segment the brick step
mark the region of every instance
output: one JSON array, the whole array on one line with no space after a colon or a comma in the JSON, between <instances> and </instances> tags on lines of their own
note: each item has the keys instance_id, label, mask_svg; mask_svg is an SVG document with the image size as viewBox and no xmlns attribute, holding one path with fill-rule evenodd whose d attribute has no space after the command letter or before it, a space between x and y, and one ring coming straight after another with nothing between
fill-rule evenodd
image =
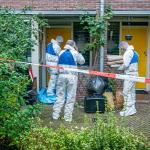
<instances>
[{"instance_id":1,"label":"brick step","mask_svg":"<svg viewBox=\"0 0 150 150\"><path fill-rule=\"evenodd\" d=\"M136 103L141 103L146 104L150 104L150 100L136 100Z\"/></svg>"},{"instance_id":2,"label":"brick step","mask_svg":"<svg viewBox=\"0 0 150 150\"><path fill-rule=\"evenodd\" d=\"M143 99L149 100L148 99L148 95L146 94L136 94L136 99L142 100Z\"/></svg>"},{"instance_id":3,"label":"brick step","mask_svg":"<svg viewBox=\"0 0 150 150\"><path fill-rule=\"evenodd\" d=\"M139 103L150 103L150 95L148 94L136 94L136 101Z\"/></svg>"}]
</instances>

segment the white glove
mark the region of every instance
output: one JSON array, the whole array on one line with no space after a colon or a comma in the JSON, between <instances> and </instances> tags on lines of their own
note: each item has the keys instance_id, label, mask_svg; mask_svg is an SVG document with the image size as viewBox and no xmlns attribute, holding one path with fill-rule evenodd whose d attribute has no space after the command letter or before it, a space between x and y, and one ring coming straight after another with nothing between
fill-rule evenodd
<instances>
[{"instance_id":1,"label":"white glove","mask_svg":"<svg viewBox=\"0 0 150 150\"><path fill-rule=\"evenodd\" d=\"M120 68L119 66L117 70L120 71L124 70L125 69L124 65L121 65Z\"/></svg>"}]
</instances>

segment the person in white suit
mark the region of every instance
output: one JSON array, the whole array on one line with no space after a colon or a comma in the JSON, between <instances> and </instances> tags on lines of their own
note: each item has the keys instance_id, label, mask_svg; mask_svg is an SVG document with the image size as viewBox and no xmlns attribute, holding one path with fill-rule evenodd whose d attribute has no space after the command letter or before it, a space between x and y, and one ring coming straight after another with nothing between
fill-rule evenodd
<instances>
[{"instance_id":1,"label":"person in white suit","mask_svg":"<svg viewBox=\"0 0 150 150\"><path fill-rule=\"evenodd\" d=\"M52 116L54 120L56 120L60 117L60 113L63 106L64 106L64 117L65 121L71 122L72 120L72 115L74 107L76 96L77 85L78 79L78 73L64 70L59 70L59 74L58 77L56 95L57 99L53 107L53 114ZM60 52L59 57L58 65L59 67L70 68L76 69L77 67L77 63L82 64L86 63L85 62L85 60L81 53L79 53L75 43L73 40L68 40L63 50Z\"/></svg>"},{"instance_id":2,"label":"person in white suit","mask_svg":"<svg viewBox=\"0 0 150 150\"><path fill-rule=\"evenodd\" d=\"M53 38L51 41L48 45L46 49L46 64L50 66L57 66L58 60L58 56L61 50L61 47L60 46L63 41L63 37L59 35L58 35L55 40ZM56 85L58 74L58 69L54 68L49 68L48 71L50 74L50 79L48 85L47 92L47 96L52 100L56 100Z\"/></svg>"},{"instance_id":3,"label":"person in white suit","mask_svg":"<svg viewBox=\"0 0 150 150\"><path fill-rule=\"evenodd\" d=\"M123 65L122 65L117 69L120 70L124 70L124 73L127 75L133 76L137 77L138 75L138 66L139 56L137 52L135 51L133 46L128 44L127 42L123 41L119 43L119 49L120 49L124 52L123 57ZM128 80L124 80L123 91L124 103L124 107L122 111L120 113L121 116L128 116L132 115L136 113L135 103L136 101L135 86L135 82L133 81Z\"/></svg>"}]
</instances>

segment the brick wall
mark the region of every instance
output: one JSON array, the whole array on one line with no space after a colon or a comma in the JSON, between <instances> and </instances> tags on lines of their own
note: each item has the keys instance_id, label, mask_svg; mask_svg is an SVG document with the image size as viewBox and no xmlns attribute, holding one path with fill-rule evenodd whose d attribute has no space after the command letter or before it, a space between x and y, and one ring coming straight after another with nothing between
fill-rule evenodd
<instances>
[{"instance_id":1,"label":"brick wall","mask_svg":"<svg viewBox=\"0 0 150 150\"><path fill-rule=\"evenodd\" d=\"M150 10L150 0L105 0L107 6L109 4L112 6L113 10Z\"/></svg>"},{"instance_id":2,"label":"brick wall","mask_svg":"<svg viewBox=\"0 0 150 150\"><path fill-rule=\"evenodd\" d=\"M99 9L99 0L68 0L0 0L0 6L5 6L12 7L18 9L24 8L24 6L32 6L34 10L78 10L82 9L87 10L95 10Z\"/></svg>"},{"instance_id":3,"label":"brick wall","mask_svg":"<svg viewBox=\"0 0 150 150\"><path fill-rule=\"evenodd\" d=\"M89 95L88 94L88 90L87 89L88 83L90 76L86 74L79 74L78 78L79 76L78 81L77 96L77 100L83 100L85 96Z\"/></svg>"},{"instance_id":4,"label":"brick wall","mask_svg":"<svg viewBox=\"0 0 150 150\"><path fill-rule=\"evenodd\" d=\"M80 10L81 8L85 10L98 10L99 8L100 0L62 0L0 0L0 6L5 6L12 7L18 9L20 9L24 7L25 6L31 6L35 9L33 10ZM114 10L150 10L150 0L105 0L106 5L110 4Z\"/></svg>"}]
</instances>

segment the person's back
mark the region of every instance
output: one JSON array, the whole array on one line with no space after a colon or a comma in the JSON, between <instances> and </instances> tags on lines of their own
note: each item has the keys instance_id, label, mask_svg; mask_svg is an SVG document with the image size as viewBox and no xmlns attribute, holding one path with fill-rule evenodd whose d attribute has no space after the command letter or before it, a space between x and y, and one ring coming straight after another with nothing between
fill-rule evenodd
<instances>
[{"instance_id":1,"label":"person's back","mask_svg":"<svg viewBox=\"0 0 150 150\"><path fill-rule=\"evenodd\" d=\"M59 59L58 64L60 67L73 68L77 68L77 64L84 64L85 62L85 61L84 57L75 49L76 48L68 44L66 44L64 48L65 49L61 51L59 55ZM75 72L70 72L62 70L59 70L59 73L70 74L78 74ZM71 42L69 43L73 44L71 40L69 41L68 39L68 43Z\"/></svg>"}]
</instances>

